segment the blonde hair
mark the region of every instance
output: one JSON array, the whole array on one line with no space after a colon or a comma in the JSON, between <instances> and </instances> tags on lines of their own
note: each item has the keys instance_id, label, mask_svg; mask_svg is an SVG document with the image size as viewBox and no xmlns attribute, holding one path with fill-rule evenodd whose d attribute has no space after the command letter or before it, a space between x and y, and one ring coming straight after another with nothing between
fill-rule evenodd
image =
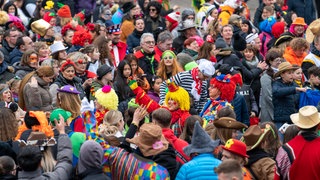
<instances>
[{"instance_id":1,"label":"blonde hair","mask_svg":"<svg viewBox=\"0 0 320 180\"><path fill-rule=\"evenodd\" d=\"M81 101L79 95L75 94L62 92L58 92L57 99L57 103L56 101L57 106L67 111L71 112L72 116L72 118L74 118L78 117L81 113L80 108L81 110Z\"/></svg>"},{"instance_id":2,"label":"blonde hair","mask_svg":"<svg viewBox=\"0 0 320 180\"><path fill-rule=\"evenodd\" d=\"M49 147L47 147L42 153L41 165L43 172L53 172L56 164L56 161L55 161L51 151L51 148Z\"/></svg>"},{"instance_id":3,"label":"blonde hair","mask_svg":"<svg viewBox=\"0 0 320 180\"><path fill-rule=\"evenodd\" d=\"M121 112L117 110L111 110L107 112L104 117L103 122L99 127L99 135L104 136L110 136L114 135L119 131L118 126L119 122L124 119Z\"/></svg>"}]
</instances>

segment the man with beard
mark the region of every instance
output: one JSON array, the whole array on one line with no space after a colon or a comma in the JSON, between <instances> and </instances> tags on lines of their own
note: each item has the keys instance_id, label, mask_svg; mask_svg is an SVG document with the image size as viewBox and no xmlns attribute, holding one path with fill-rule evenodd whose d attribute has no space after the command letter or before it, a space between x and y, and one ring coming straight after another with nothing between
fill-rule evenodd
<instances>
[{"instance_id":1,"label":"man with beard","mask_svg":"<svg viewBox=\"0 0 320 180\"><path fill-rule=\"evenodd\" d=\"M112 41L112 45L111 54L113 55L115 62L115 67L117 67L120 61L122 61L127 53L127 44L124 42L120 41L120 36L122 32L120 29L121 25L122 24L116 24L118 25L113 25L107 28L108 32L108 39L109 37Z\"/></svg>"}]
</instances>

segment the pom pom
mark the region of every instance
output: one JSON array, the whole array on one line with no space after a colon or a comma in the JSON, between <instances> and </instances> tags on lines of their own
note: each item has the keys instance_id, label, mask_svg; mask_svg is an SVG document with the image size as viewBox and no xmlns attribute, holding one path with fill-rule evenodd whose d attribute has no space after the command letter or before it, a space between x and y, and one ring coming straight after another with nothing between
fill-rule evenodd
<instances>
[{"instance_id":1,"label":"pom pom","mask_svg":"<svg viewBox=\"0 0 320 180\"><path fill-rule=\"evenodd\" d=\"M109 93L111 90L111 86L107 85L102 88L102 92L107 93Z\"/></svg>"}]
</instances>

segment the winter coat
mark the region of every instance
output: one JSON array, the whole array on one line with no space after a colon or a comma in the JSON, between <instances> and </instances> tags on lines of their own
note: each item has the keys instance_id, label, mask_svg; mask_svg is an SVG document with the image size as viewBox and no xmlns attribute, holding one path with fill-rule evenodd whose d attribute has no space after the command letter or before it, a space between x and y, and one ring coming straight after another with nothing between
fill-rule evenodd
<instances>
[{"instance_id":1,"label":"winter coat","mask_svg":"<svg viewBox=\"0 0 320 180\"><path fill-rule=\"evenodd\" d=\"M69 179L70 176L72 171L72 149L71 142L67 134L61 134L59 135L58 144L58 148L57 163L53 172L42 173L42 171L40 167L35 171L32 172L20 171L18 175L18 178L23 180L32 179L37 180L58 179Z\"/></svg>"},{"instance_id":2,"label":"winter coat","mask_svg":"<svg viewBox=\"0 0 320 180\"><path fill-rule=\"evenodd\" d=\"M216 159L212 153L203 153L205 154L200 154L192 159L192 160L182 166L179 171L176 177L176 180L195 179L203 180L212 179L218 179L218 175L214 172L214 168L218 166L221 162L220 160Z\"/></svg>"},{"instance_id":3,"label":"winter coat","mask_svg":"<svg viewBox=\"0 0 320 180\"><path fill-rule=\"evenodd\" d=\"M266 73L264 73L261 77L260 81L261 83L261 91L260 104L260 108L262 109L260 112L260 118L261 122L273 121L274 119L274 110L272 98L272 77L271 77Z\"/></svg>"},{"instance_id":4,"label":"winter coat","mask_svg":"<svg viewBox=\"0 0 320 180\"><path fill-rule=\"evenodd\" d=\"M290 64L295 65L301 66L304 59L307 55L307 54L305 51L302 56L298 57L295 53L293 49L291 47L287 47L285 50L284 55L283 53L283 58L290 63Z\"/></svg>"},{"instance_id":5,"label":"winter coat","mask_svg":"<svg viewBox=\"0 0 320 180\"><path fill-rule=\"evenodd\" d=\"M221 11L218 17L219 21L219 23L220 21L222 26L223 26L228 24L229 22L230 17L233 13L236 10L231 7L226 5L221 5L223 6L220 6Z\"/></svg>"},{"instance_id":6,"label":"winter coat","mask_svg":"<svg viewBox=\"0 0 320 180\"><path fill-rule=\"evenodd\" d=\"M15 75L21 79L22 79L28 74L31 72L37 70L29 66L25 66L17 65L18 66L14 66L15 70L16 70Z\"/></svg>"},{"instance_id":7,"label":"winter coat","mask_svg":"<svg viewBox=\"0 0 320 180\"><path fill-rule=\"evenodd\" d=\"M277 122L284 123L286 122L292 124L291 122L290 115L297 112L298 108L298 103L299 95L296 90L297 85L293 82L288 84L283 82L282 79L278 79L272 83L272 91L274 111L274 121Z\"/></svg>"},{"instance_id":8,"label":"winter coat","mask_svg":"<svg viewBox=\"0 0 320 180\"><path fill-rule=\"evenodd\" d=\"M147 16L146 15L145 22L145 31L153 34L154 36L155 42L157 42L157 38L160 33L166 30L166 20L162 16L158 15L158 18L154 21L151 17Z\"/></svg>"},{"instance_id":9,"label":"winter coat","mask_svg":"<svg viewBox=\"0 0 320 180\"><path fill-rule=\"evenodd\" d=\"M4 55L4 59L9 65L10 63L10 61L9 54L13 51L14 47L13 48L9 46L8 42L4 39L2 42L2 48L0 48L1 51Z\"/></svg>"},{"instance_id":10,"label":"winter coat","mask_svg":"<svg viewBox=\"0 0 320 180\"><path fill-rule=\"evenodd\" d=\"M50 93L49 90L49 84L43 80L43 79L36 75L32 76L35 77L38 83L38 87L33 87L28 83L24 86L23 90L23 94L25 103L26 110L28 111L38 109L36 110L45 111L49 111L53 110L52 102L52 98ZM29 83L31 80L30 78Z\"/></svg>"},{"instance_id":11,"label":"winter coat","mask_svg":"<svg viewBox=\"0 0 320 180\"><path fill-rule=\"evenodd\" d=\"M244 80L245 79L249 82L253 80L254 78L258 78L261 73L263 72L262 69L258 68L255 68L249 69L242 64L237 56L230 51L220 51L216 56L217 62L221 64L227 64L231 67L235 68L236 67L240 69L242 74ZM220 62L221 61L223 62Z\"/></svg>"},{"instance_id":12,"label":"winter coat","mask_svg":"<svg viewBox=\"0 0 320 180\"><path fill-rule=\"evenodd\" d=\"M70 81L64 78L62 74L60 73L57 78L56 78L54 83L50 85L50 91L52 98L53 105L55 106L57 93L57 89L63 86L68 85L74 86L80 93L80 97L82 100L85 96L85 93L81 83L81 79L77 77L74 77L72 81Z\"/></svg>"},{"instance_id":13,"label":"winter coat","mask_svg":"<svg viewBox=\"0 0 320 180\"><path fill-rule=\"evenodd\" d=\"M158 164L162 166L168 170L171 179L175 179L178 169L177 170L178 165L177 167L176 155L175 150L171 144L169 144L168 149L154 156L153 156L152 160Z\"/></svg>"},{"instance_id":14,"label":"winter coat","mask_svg":"<svg viewBox=\"0 0 320 180\"><path fill-rule=\"evenodd\" d=\"M246 102L243 96L239 94L235 94L234 98L231 102L232 107L233 106L235 114L236 114L236 120L245 124L248 126L250 125L248 109L247 108Z\"/></svg>"},{"instance_id":15,"label":"winter coat","mask_svg":"<svg viewBox=\"0 0 320 180\"><path fill-rule=\"evenodd\" d=\"M289 0L287 2L288 9L287 12L291 12L292 11L296 13L298 17L303 17L305 20L306 24L309 24L316 19L316 8L314 2L316 2L317 1L309 0L297 0L293 1ZM319 12L319 9L318 10Z\"/></svg>"},{"instance_id":16,"label":"winter coat","mask_svg":"<svg viewBox=\"0 0 320 180\"><path fill-rule=\"evenodd\" d=\"M160 57L156 56L156 54L154 54L154 52L150 54L144 53L142 49L134 54L137 59L138 57L138 65L144 72L147 76L147 81L148 79L149 84L152 84L152 77L155 75L158 68L158 62L160 61Z\"/></svg>"},{"instance_id":17,"label":"winter coat","mask_svg":"<svg viewBox=\"0 0 320 180\"><path fill-rule=\"evenodd\" d=\"M19 50L20 49L15 48L9 55L9 60L11 65L15 64L16 63L21 61L21 58L23 54L24 53Z\"/></svg>"},{"instance_id":18,"label":"winter coat","mask_svg":"<svg viewBox=\"0 0 320 180\"><path fill-rule=\"evenodd\" d=\"M133 31L128 37L126 42L127 42L128 49L130 53L133 53L133 48L138 47L136 46L140 46L140 39L142 35L144 32L145 31L140 32L135 29Z\"/></svg>"},{"instance_id":19,"label":"winter coat","mask_svg":"<svg viewBox=\"0 0 320 180\"><path fill-rule=\"evenodd\" d=\"M275 161L262 149L252 149L254 150L247 151L248 157L249 155L248 163L246 166L246 168L251 169L253 173L251 173L253 177L256 177L256 179L263 180L270 180L274 178L275 165Z\"/></svg>"},{"instance_id":20,"label":"winter coat","mask_svg":"<svg viewBox=\"0 0 320 180\"><path fill-rule=\"evenodd\" d=\"M14 77L14 74L11 72L10 71L8 68L9 67L6 61L3 61L1 65L0 63L0 84L4 84L8 82L6 81L8 81Z\"/></svg>"},{"instance_id":21,"label":"winter coat","mask_svg":"<svg viewBox=\"0 0 320 180\"><path fill-rule=\"evenodd\" d=\"M178 37L173 40L172 48L175 53L175 54L179 54L181 51L182 53L182 51L184 47L184 42L187 38L184 36L182 36L181 33Z\"/></svg>"}]
</instances>

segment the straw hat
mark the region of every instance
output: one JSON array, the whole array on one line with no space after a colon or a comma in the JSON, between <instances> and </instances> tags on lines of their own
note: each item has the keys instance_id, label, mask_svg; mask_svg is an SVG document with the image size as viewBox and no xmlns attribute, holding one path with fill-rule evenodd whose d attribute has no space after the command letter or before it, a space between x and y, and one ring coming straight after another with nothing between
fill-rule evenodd
<instances>
[{"instance_id":1,"label":"straw hat","mask_svg":"<svg viewBox=\"0 0 320 180\"><path fill-rule=\"evenodd\" d=\"M140 128L139 135L131 139L126 138L127 142L132 143L138 146L143 155L147 157L150 156L156 155L163 151L165 151L168 147L168 142L164 137L162 134L162 130L161 127L153 123L145 123L147 124L143 124Z\"/></svg>"},{"instance_id":2,"label":"straw hat","mask_svg":"<svg viewBox=\"0 0 320 180\"><path fill-rule=\"evenodd\" d=\"M258 125L251 125L246 131L243 136L244 141L247 146L247 151L249 151L257 147L263 141L266 136L266 135L271 129L270 125L267 125L265 129L261 129Z\"/></svg>"},{"instance_id":3,"label":"straw hat","mask_svg":"<svg viewBox=\"0 0 320 180\"><path fill-rule=\"evenodd\" d=\"M319 35L320 33L320 18L316 20L311 23L308 27L306 31L306 40L310 43L312 43L314 39L315 35Z\"/></svg>"},{"instance_id":4,"label":"straw hat","mask_svg":"<svg viewBox=\"0 0 320 180\"><path fill-rule=\"evenodd\" d=\"M280 70L278 72L274 74L274 77L276 77L280 76L280 74L286 71L293 70L299 69L297 68L299 67L294 67L288 62L283 62L279 65L278 69Z\"/></svg>"},{"instance_id":5,"label":"straw hat","mask_svg":"<svg viewBox=\"0 0 320 180\"><path fill-rule=\"evenodd\" d=\"M292 114L290 117L293 123L299 127L303 129L308 129L313 127L319 124L320 122L320 113L318 113L318 111L316 107L312 106L305 106L299 109L299 113Z\"/></svg>"},{"instance_id":6,"label":"straw hat","mask_svg":"<svg viewBox=\"0 0 320 180\"><path fill-rule=\"evenodd\" d=\"M248 126L240 122L239 122L232 118L228 117L222 117L218 119L213 122L214 126L217 128L222 128L235 129L239 129L248 128Z\"/></svg>"}]
</instances>

